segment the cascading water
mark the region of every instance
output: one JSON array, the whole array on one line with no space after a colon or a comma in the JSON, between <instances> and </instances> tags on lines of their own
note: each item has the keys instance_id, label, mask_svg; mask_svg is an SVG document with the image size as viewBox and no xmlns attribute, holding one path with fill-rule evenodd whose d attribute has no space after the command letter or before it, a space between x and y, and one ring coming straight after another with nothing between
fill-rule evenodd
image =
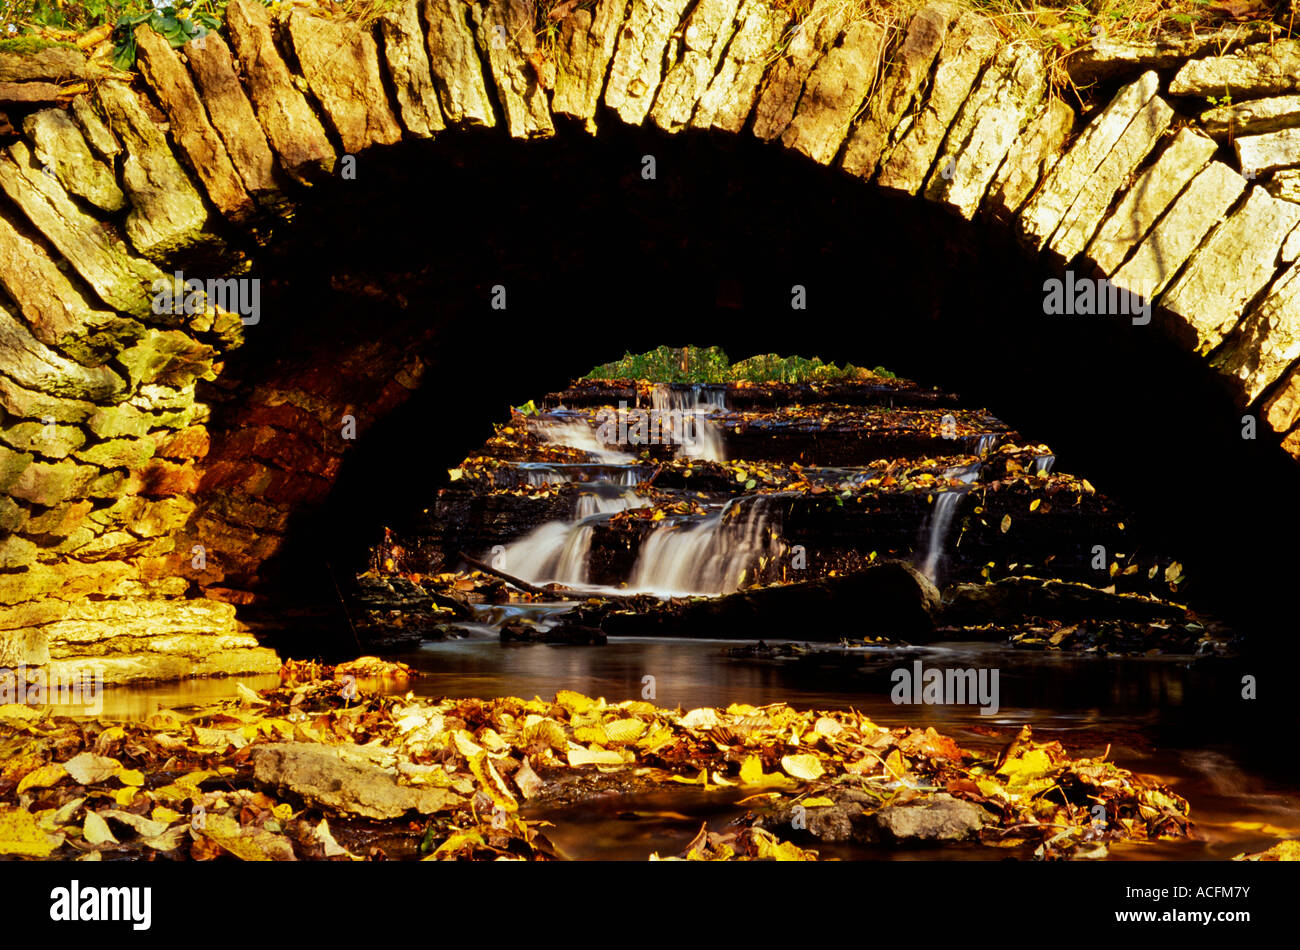
<instances>
[{"instance_id":1,"label":"cascading water","mask_svg":"<svg viewBox=\"0 0 1300 950\"><path fill-rule=\"evenodd\" d=\"M665 384L655 384L651 396L653 412L662 417L666 416L678 425L666 426L660 425L661 431L671 431L677 434L677 453L679 457L721 462L726 460L721 427L707 415L726 409L726 389L695 384L688 388L678 388Z\"/></svg>"},{"instance_id":2,"label":"cascading water","mask_svg":"<svg viewBox=\"0 0 1300 950\"><path fill-rule=\"evenodd\" d=\"M961 480L964 487L949 490L936 496L929 520L926 551L920 571L932 582L938 584L938 570L944 553L952 521L963 499L979 476L983 466L979 462L951 468L944 472L944 478Z\"/></svg>"},{"instance_id":3,"label":"cascading water","mask_svg":"<svg viewBox=\"0 0 1300 950\"><path fill-rule=\"evenodd\" d=\"M528 420L528 427L543 440L578 449L592 455L597 461L608 464L621 464L634 461L634 457L627 453L608 449L599 437L596 430L584 419L564 419L549 418L545 419Z\"/></svg>"},{"instance_id":4,"label":"cascading water","mask_svg":"<svg viewBox=\"0 0 1300 950\"><path fill-rule=\"evenodd\" d=\"M572 586L586 585L588 580L588 558L595 524L617 512L645 506L650 502L634 493L621 490L608 483L592 484L592 490L581 493L575 503L574 522L554 521L542 524L523 537L507 546L493 565L531 583L538 584L556 583Z\"/></svg>"},{"instance_id":5,"label":"cascading water","mask_svg":"<svg viewBox=\"0 0 1300 950\"><path fill-rule=\"evenodd\" d=\"M663 524L643 541L628 587L634 591L666 596L727 594L738 590L745 574L760 558L776 556L780 550L779 531L772 508L772 496L760 496L732 500L717 512L693 524Z\"/></svg>"}]
</instances>

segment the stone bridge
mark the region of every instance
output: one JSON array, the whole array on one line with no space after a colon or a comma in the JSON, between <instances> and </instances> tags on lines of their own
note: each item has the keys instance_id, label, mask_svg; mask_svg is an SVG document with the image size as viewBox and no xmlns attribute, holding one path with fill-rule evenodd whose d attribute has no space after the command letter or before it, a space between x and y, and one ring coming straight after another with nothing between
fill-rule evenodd
<instances>
[{"instance_id":1,"label":"stone bridge","mask_svg":"<svg viewBox=\"0 0 1300 950\"><path fill-rule=\"evenodd\" d=\"M535 8L518 0L410 2L366 27L299 8L275 17L256 1L230 0L227 29L176 49L147 27L137 28L138 75L104 70L71 46L0 56L0 103L13 121L0 162L0 571L0 663L75 667L95 661L115 680L275 669L276 659L244 626L266 591L259 570L289 543L292 519L331 496L351 427L365 433L422 387L433 361L420 348L350 339L316 364L232 377L226 370L237 346L266 327L247 283L247 248L262 246L375 155L423 140L473 134L525 140L601 134L619 122L665 136L750 137L869 187L1005 233L1031 268L1062 278L1040 315L1098 313L1122 300L1108 286L1140 295L1116 322L1176 345L1284 452L1300 456L1300 203L1300 98L1300 49L1288 42L1217 36L1152 45L1097 43L1066 61L1073 79L1092 84L1081 114L1053 90L1053 63L969 10L935 1L899 25L852 18L843 0L817 0L804 20L762 0L601 0L572 10L539 46ZM60 90L83 79L87 89L71 97Z\"/></svg>"}]
</instances>

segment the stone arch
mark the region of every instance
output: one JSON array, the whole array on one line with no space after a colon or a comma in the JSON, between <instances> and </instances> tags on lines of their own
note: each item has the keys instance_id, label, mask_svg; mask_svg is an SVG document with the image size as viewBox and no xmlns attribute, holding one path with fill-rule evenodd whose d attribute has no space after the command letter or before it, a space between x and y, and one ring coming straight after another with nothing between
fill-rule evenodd
<instances>
[{"instance_id":1,"label":"stone arch","mask_svg":"<svg viewBox=\"0 0 1300 950\"><path fill-rule=\"evenodd\" d=\"M1219 158L1212 139L1191 126L1171 133L1170 54L1141 54L1107 64L1116 93L1083 121L1049 92L1046 66L1037 50L1001 41L982 19L940 1L897 27L845 18L846 5L822 0L800 24L761 0L652 3L603 0L564 19L553 52L536 49L532 9L514 0L469 6L457 0L412 1L367 27L297 11L275 20L257 2L231 0L227 41L213 34L176 52L145 26L138 29L140 77L128 82L57 57L37 78L81 70L95 85L63 108L33 110L0 158L0 280L6 292L0 370L1 444L0 660L12 664L101 662L115 678L272 669L276 661L235 620L258 606L250 580L283 546L293 512L321 506L343 469L335 432L350 415L362 433L412 397L430 369L418 353L356 337L333 360L242 383L223 372L260 316L253 302L248 250L291 230L318 191L398 143L478 129L528 141L619 122L673 136L693 128L778 145L828 174L863 179L893 202L924 200L956 222L981 221L1000 229L1033 266L1071 267L1079 278L1104 275L1156 302L1155 324L1189 364L1212 357L1203 374L1299 453L1300 376L1293 370L1298 207L1272 197ZM178 313L157 304L192 264L217 281ZM248 280L244 312L229 295ZM214 383L209 402L195 396L198 382Z\"/></svg>"}]
</instances>

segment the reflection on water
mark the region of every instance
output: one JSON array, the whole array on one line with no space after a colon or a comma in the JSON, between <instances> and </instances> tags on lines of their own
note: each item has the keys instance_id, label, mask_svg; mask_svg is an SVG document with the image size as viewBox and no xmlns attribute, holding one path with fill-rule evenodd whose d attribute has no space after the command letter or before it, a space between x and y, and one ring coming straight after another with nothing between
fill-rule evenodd
<instances>
[{"instance_id":1,"label":"reflection on water","mask_svg":"<svg viewBox=\"0 0 1300 950\"><path fill-rule=\"evenodd\" d=\"M930 725L974 749L996 749L1024 723L1033 724L1036 739L1060 739L1074 755L1108 755L1119 765L1159 778L1191 802L1199 840L1112 847L1116 859L1222 859L1271 845L1279 835L1300 833L1300 803L1296 784L1277 770L1288 767L1287 753L1257 754L1281 725L1248 721L1236 701L1241 672L1226 661L1159 658L1105 658L1019 651L988 644L949 644L931 647L866 648L840 653L814 653L778 660L733 657L724 652L738 641L613 638L603 647L504 644L486 635L431 644L397 657L425 674L411 685L420 696L552 698L559 689L575 689L613 702L643 697L670 708L787 702L799 709L856 709L883 726ZM545 815L558 825L547 833L571 857L644 859L652 850L668 856L682 849L705 820L718 831L741 812L733 797L684 787L645 795L602 799ZM890 700L891 672L918 659L927 667L993 668L999 671L998 714L982 717L976 705L896 705ZM258 690L279 682L273 675L110 689L104 695L104 716L140 718L159 708L233 697L236 681ZM1007 852L976 847L902 853L857 847L821 846L824 857L1002 859Z\"/></svg>"}]
</instances>

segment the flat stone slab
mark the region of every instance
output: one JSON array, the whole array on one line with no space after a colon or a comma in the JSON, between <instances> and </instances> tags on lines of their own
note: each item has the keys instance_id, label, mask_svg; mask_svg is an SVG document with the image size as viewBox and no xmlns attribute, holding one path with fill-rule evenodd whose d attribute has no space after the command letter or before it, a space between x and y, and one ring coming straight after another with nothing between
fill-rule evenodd
<instances>
[{"instance_id":1,"label":"flat stone slab","mask_svg":"<svg viewBox=\"0 0 1300 950\"><path fill-rule=\"evenodd\" d=\"M427 26L426 42L435 83L445 118L452 125L495 127L496 119L471 25L468 5L456 0L423 0L421 10Z\"/></svg>"},{"instance_id":2,"label":"flat stone slab","mask_svg":"<svg viewBox=\"0 0 1300 950\"><path fill-rule=\"evenodd\" d=\"M668 45L671 37L678 28L689 5L689 0L631 0L623 25L618 31L618 39L605 89L604 103L627 124L640 125L649 113L662 78Z\"/></svg>"},{"instance_id":3,"label":"flat stone slab","mask_svg":"<svg viewBox=\"0 0 1300 950\"><path fill-rule=\"evenodd\" d=\"M1224 56L1213 56L1192 60L1184 64L1169 84L1170 95L1203 97L1231 95L1235 98L1249 99L1300 91L1300 43L1293 40L1279 40L1272 43L1254 44Z\"/></svg>"},{"instance_id":4,"label":"flat stone slab","mask_svg":"<svg viewBox=\"0 0 1300 950\"><path fill-rule=\"evenodd\" d=\"M36 227L71 263L81 276L110 307L145 319L152 315L152 301L149 290L154 281L165 277L158 268L133 254L124 243L110 234L99 221L83 212L71 199L53 176L45 174L24 143L16 141L0 159L0 186Z\"/></svg>"},{"instance_id":5,"label":"flat stone slab","mask_svg":"<svg viewBox=\"0 0 1300 950\"><path fill-rule=\"evenodd\" d=\"M835 0L816 0L807 16L791 28L790 39L785 51L770 68L764 79L761 93L755 108L752 133L762 141L771 141L781 136L793 119L807 81L818 61L840 36L851 12L850 7Z\"/></svg>"},{"instance_id":6,"label":"flat stone slab","mask_svg":"<svg viewBox=\"0 0 1300 950\"><path fill-rule=\"evenodd\" d=\"M255 198L261 199L280 192L275 176L276 161L262 127L236 73L230 49L218 34L208 33L201 44L193 40L184 47L190 72L202 97L203 104L212 124L220 135L229 158L238 172L246 191Z\"/></svg>"},{"instance_id":7,"label":"flat stone slab","mask_svg":"<svg viewBox=\"0 0 1300 950\"><path fill-rule=\"evenodd\" d=\"M1070 261L1088 245L1115 196L1143 159L1149 154L1174 118L1174 111L1158 96L1152 98L1138 113L1100 164L1088 178L1047 245L1050 254L1059 263Z\"/></svg>"},{"instance_id":8,"label":"flat stone slab","mask_svg":"<svg viewBox=\"0 0 1300 950\"><path fill-rule=\"evenodd\" d=\"M1256 400L1260 394L1282 376L1293 362L1300 357L1300 265L1293 265L1279 280L1262 303L1245 316L1212 363L1219 371L1240 380L1248 403Z\"/></svg>"},{"instance_id":9,"label":"flat stone slab","mask_svg":"<svg viewBox=\"0 0 1300 950\"><path fill-rule=\"evenodd\" d=\"M745 0L737 16L739 25L708 88L701 97L691 121L692 127L705 129L714 128L737 134L742 130L759 97L759 88L769 59L777 47L791 21L789 10L775 10L763 0Z\"/></svg>"},{"instance_id":10,"label":"flat stone slab","mask_svg":"<svg viewBox=\"0 0 1300 950\"><path fill-rule=\"evenodd\" d=\"M893 54L877 91L871 98L867 111L848 137L840 167L850 174L868 180L874 175L892 134L923 84L942 46L957 9L952 3L929 3L912 17L901 45Z\"/></svg>"},{"instance_id":11,"label":"flat stone slab","mask_svg":"<svg viewBox=\"0 0 1300 950\"><path fill-rule=\"evenodd\" d=\"M1159 75L1153 71L1149 71L1136 81L1124 87L1081 133L1071 147L1046 175L1039 189L1027 204L1017 220L1019 231L1025 242L1040 250L1060 226L1062 219L1134 119L1155 95L1159 87Z\"/></svg>"},{"instance_id":12,"label":"flat stone slab","mask_svg":"<svg viewBox=\"0 0 1300 950\"><path fill-rule=\"evenodd\" d=\"M984 207L993 220L1009 224L1059 158L1061 150L1076 120L1075 111L1062 100L1051 97L1042 107L1023 134L1014 143L990 184Z\"/></svg>"},{"instance_id":13,"label":"flat stone slab","mask_svg":"<svg viewBox=\"0 0 1300 950\"><path fill-rule=\"evenodd\" d=\"M958 114L936 158L937 174L932 172L924 192L926 198L947 206L966 219L973 218L994 176L1046 91L1046 71L1040 55L1036 51L1009 47L1000 52Z\"/></svg>"},{"instance_id":14,"label":"flat stone slab","mask_svg":"<svg viewBox=\"0 0 1300 950\"><path fill-rule=\"evenodd\" d=\"M204 241L208 212L197 189L179 163L158 125L145 111L135 93L125 83L103 82L95 89L98 105L125 149L126 156L122 164L122 183L132 205L125 222L126 236L143 255L159 258Z\"/></svg>"},{"instance_id":15,"label":"flat stone slab","mask_svg":"<svg viewBox=\"0 0 1300 950\"><path fill-rule=\"evenodd\" d=\"M1300 125L1300 94L1251 100L1214 107L1201 113L1197 120L1206 133L1217 139L1225 139L1231 136L1252 135L1275 131Z\"/></svg>"},{"instance_id":16,"label":"flat stone slab","mask_svg":"<svg viewBox=\"0 0 1300 950\"><path fill-rule=\"evenodd\" d=\"M208 119L207 112L187 71L168 41L146 24L135 29L139 68L154 91L171 121L172 137L185 153L213 203L225 217L237 222L246 219L254 210L253 200L246 190L216 130Z\"/></svg>"},{"instance_id":17,"label":"flat stone slab","mask_svg":"<svg viewBox=\"0 0 1300 950\"><path fill-rule=\"evenodd\" d=\"M1112 282L1135 293L1157 295L1174 276L1209 231L1220 222L1245 189L1247 181L1223 163L1214 161L1196 176L1183 194L1179 196L1130 257L1112 277Z\"/></svg>"},{"instance_id":18,"label":"flat stone slab","mask_svg":"<svg viewBox=\"0 0 1300 950\"><path fill-rule=\"evenodd\" d=\"M883 158L877 182L880 187L909 194L917 194L929 175L948 131L975 84L986 62L993 56L997 46L998 36L984 19L969 11L964 11L948 30L940 50L927 97L915 118L902 134L895 133L896 139L893 149Z\"/></svg>"},{"instance_id":19,"label":"flat stone slab","mask_svg":"<svg viewBox=\"0 0 1300 950\"><path fill-rule=\"evenodd\" d=\"M372 146L395 144L402 139L401 129L390 107L380 74L377 47L371 30L349 20L329 20L294 10L288 19L288 34L292 39L294 51L309 86L315 94L347 153L354 154Z\"/></svg>"},{"instance_id":20,"label":"flat stone slab","mask_svg":"<svg viewBox=\"0 0 1300 950\"><path fill-rule=\"evenodd\" d=\"M669 46L669 65L650 113L651 120L664 131L676 132L688 125L698 103L713 79L734 32L736 19L740 9L740 0L702 0L690 13L683 29L672 37Z\"/></svg>"},{"instance_id":21,"label":"flat stone slab","mask_svg":"<svg viewBox=\"0 0 1300 950\"><path fill-rule=\"evenodd\" d=\"M1251 188L1246 202L1219 227L1189 260L1186 269L1160 300L1161 307L1182 318L1196 333L1196 351L1203 354L1215 348L1239 321L1246 306L1275 275L1284 238L1300 223L1300 206L1274 199L1263 188Z\"/></svg>"},{"instance_id":22,"label":"flat stone slab","mask_svg":"<svg viewBox=\"0 0 1300 950\"><path fill-rule=\"evenodd\" d=\"M562 21L557 46L558 66L551 104L553 112L582 120L590 133L595 131L594 115L603 89L606 72L616 44L625 6L624 0L598 0L594 7L575 9Z\"/></svg>"},{"instance_id":23,"label":"flat stone slab","mask_svg":"<svg viewBox=\"0 0 1300 950\"><path fill-rule=\"evenodd\" d=\"M336 156L322 125L295 84L274 40L269 12L256 0L230 0L227 9L227 24L231 42L239 59L246 87L267 140L289 174L302 182L308 181L315 172L333 172Z\"/></svg>"},{"instance_id":24,"label":"flat stone slab","mask_svg":"<svg viewBox=\"0 0 1300 950\"><path fill-rule=\"evenodd\" d=\"M1300 203L1300 168L1290 170L1278 170L1265 184L1265 188L1277 199Z\"/></svg>"},{"instance_id":25,"label":"flat stone slab","mask_svg":"<svg viewBox=\"0 0 1300 950\"><path fill-rule=\"evenodd\" d=\"M122 210L127 205L126 197L118 186L113 172L108 165L94 156L86 140L68 113L60 109L47 109L27 115L22 128L32 142L32 151L36 160L49 167L67 191L110 213Z\"/></svg>"},{"instance_id":26,"label":"flat stone slab","mask_svg":"<svg viewBox=\"0 0 1300 950\"><path fill-rule=\"evenodd\" d=\"M880 69L887 34L883 28L871 21L852 22L839 43L827 51L810 73L792 120L781 135L783 146L798 151L819 164L827 165L836 157L850 127Z\"/></svg>"},{"instance_id":27,"label":"flat stone slab","mask_svg":"<svg viewBox=\"0 0 1300 950\"><path fill-rule=\"evenodd\" d=\"M1252 136L1242 136L1235 139L1234 144L1242 169L1260 174L1279 169L1300 166L1300 128L1289 128L1275 132Z\"/></svg>"},{"instance_id":28,"label":"flat stone slab","mask_svg":"<svg viewBox=\"0 0 1300 950\"><path fill-rule=\"evenodd\" d=\"M1128 189L1096 234L1086 251L1088 258L1106 275L1114 274L1137 244L1142 241L1158 219L1214 155L1216 146L1213 140L1188 128L1180 130L1155 163L1142 173Z\"/></svg>"},{"instance_id":29,"label":"flat stone slab","mask_svg":"<svg viewBox=\"0 0 1300 950\"><path fill-rule=\"evenodd\" d=\"M384 46L384 61L396 95L400 118L409 133L419 138L430 138L446 127L438 101L416 3L408 2L381 16L378 21Z\"/></svg>"},{"instance_id":30,"label":"flat stone slab","mask_svg":"<svg viewBox=\"0 0 1300 950\"><path fill-rule=\"evenodd\" d=\"M0 83L12 83L32 81L43 81L54 82L81 77L86 65L86 58L80 50L70 45L52 45L43 49L23 53L0 52Z\"/></svg>"},{"instance_id":31,"label":"flat stone slab","mask_svg":"<svg viewBox=\"0 0 1300 950\"><path fill-rule=\"evenodd\" d=\"M545 93L531 60L536 48L534 16L536 8L520 0L491 0L485 6L475 5L471 8L479 47L486 59L505 117L508 131L512 137L520 139L545 138L553 135L555 131Z\"/></svg>"}]
</instances>

